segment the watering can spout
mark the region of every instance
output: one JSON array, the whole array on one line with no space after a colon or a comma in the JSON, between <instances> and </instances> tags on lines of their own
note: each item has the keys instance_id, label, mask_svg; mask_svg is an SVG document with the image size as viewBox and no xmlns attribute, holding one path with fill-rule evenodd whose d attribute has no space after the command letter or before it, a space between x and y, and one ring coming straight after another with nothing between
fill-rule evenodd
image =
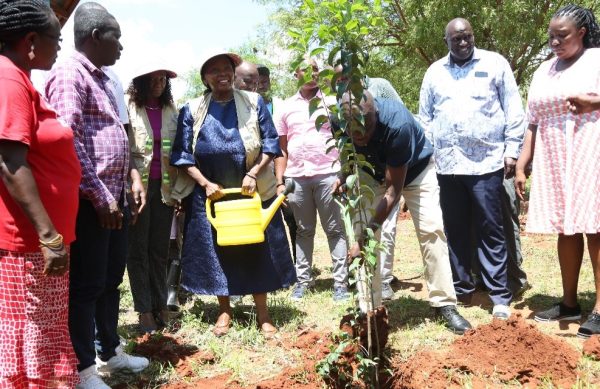
<instances>
[{"instance_id":1,"label":"watering can spout","mask_svg":"<svg viewBox=\"0 0 600 389\"><path fill-rule=\"evenodd\" d=\"M294 181L289 178L285 180L285 188L283 192L277 196L271 205L267 208L262 210L262 227L263 231L264 231L274 216L276 211L277 211L289 193L293 192L294 188Z\"/></svg>"}]
</instances>

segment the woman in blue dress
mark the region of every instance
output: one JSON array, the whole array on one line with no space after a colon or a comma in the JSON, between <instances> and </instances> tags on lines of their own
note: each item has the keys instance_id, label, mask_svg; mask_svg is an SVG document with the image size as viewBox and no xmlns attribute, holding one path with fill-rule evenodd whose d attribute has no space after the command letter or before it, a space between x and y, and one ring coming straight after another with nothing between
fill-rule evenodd
<instances>
[{"instance_id":1,"label":"woman in blue dress","mask_svg":"<svg viewBox=\"0 0 600 389\"><path fill-rule=\"evenodd\" d=\"M218 297L220 313L212 333L220 337L228 332L232 317L229 296L252 294L256 303L258 324L265 337L270 337L277 331L272 322L267 309L267 293L292 285L297 280L281 215L277 212L266 229L264 243L238 246L217 246L216 233L206 217L205 199L217 200L224 196L222 188L242 188L243 195L251 195L258 190L265 208L274 200L277 183L269 165L272 158L281 155L277 134L270 115L261 97L256 93L233 90L234 69L241 61L240 57L231 53L218 53L204 61L201 67L201 78L208 91L205 95L186 104L180 111L177 131L172 150L171 164L180 168L173 196L182 198L185 211L184 237L181 261L183 287L197 294L214 295Z\"/></svg>"}]
</instances>

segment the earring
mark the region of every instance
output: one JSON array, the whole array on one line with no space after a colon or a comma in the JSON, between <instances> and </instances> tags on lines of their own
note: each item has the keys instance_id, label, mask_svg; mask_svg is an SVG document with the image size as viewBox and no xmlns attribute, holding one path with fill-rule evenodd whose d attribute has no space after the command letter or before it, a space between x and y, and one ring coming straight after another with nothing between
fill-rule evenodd
<instances>
[{"instance_id":1,"label":"earring","mask_svg":"<svg viewBox=\"0 0 600 389\"><path fill-rule=\"evenodd\" d=\"M29 54L28 52L28 57L31 62L35 57L35 53L34 52L35 48L33 44L32 43L30 50Z\"/></svg>"}]
</instances>

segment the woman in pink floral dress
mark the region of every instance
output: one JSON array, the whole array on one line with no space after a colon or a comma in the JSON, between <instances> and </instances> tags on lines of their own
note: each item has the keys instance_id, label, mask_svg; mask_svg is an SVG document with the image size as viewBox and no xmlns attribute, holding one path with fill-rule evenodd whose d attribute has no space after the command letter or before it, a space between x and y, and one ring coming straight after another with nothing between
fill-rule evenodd
<instances>
[{"instance_id":1,"label":"woman in pink floral dress","mask_svg":"<svg viewBox=\"0 0 600 389\"><path fill-rule=\"evenodd\" d=\"M522 153L517 163L516 180L517 192L522 199L525 189L525 168L533 159L533 174L527 228L528 233L558 233L558 254L563 284L563 298L561 302L535 315L536 321L575 320L581 318L581 308L577 301L577 286L584 248L584 235L586 235L589 252L595 272L596 294L595 306L587 321L579 329L578 336L587 337L600 332L600 166L600 111L578 112L575 104L569 104L569 96L593 95L600 93L600 45L600 30L592 12L576 5L568 5L557 11L549 25L549 44L556 57L543 63L534 74L528 97L528 119L530 124L525 137Z\"/></svg>"}]
</instances>

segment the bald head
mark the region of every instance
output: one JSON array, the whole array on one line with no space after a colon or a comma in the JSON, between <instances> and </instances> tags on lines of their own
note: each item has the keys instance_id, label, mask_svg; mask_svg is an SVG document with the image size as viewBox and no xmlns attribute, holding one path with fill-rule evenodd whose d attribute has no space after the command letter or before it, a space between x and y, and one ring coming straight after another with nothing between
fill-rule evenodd
<instances>
[{"instance_id":1,"label":"bald head","mask_svg":"<svg viewBox=\"0 0 600 389\"><path fill-rule=\"evenodd\" d=\"M459 31L464 31L468 30L472 32L473 31L470 23L467 19L461 18L455 18L450 21L446 26L445 31L445 35L448 36L450 32Z\"/></svg>"},{"instance_id":2,"label":"bald head","mask_svg":"<svg viewBox=\"0 0 600 389\"><path fill-rule=\"evenodd\" d=\"M234 85L236 89L254 92L256 91L258 86L259 74L257 66L255 64L245 61L236 67L235 72Z\"/></svg>"},{"instance_id":3,"label":"bald head","mask_svg":"<svg viewBox=\"0 0 600 389\"><path fill-rule=\"evenodd\" d=\"M363 96L358 103L353 97L350 92L344 93L341 100L341 106L343 114L347 122L353 124L348 128L346 129L352 140L357 146L365 146L369 142L373 135L375 130L377 119L377 113L373 96L369 91L365 90L363 92ZM357 119L362 114L364 118L364 129L359 129L362 127Z\"/></svg>"},{"instance_id":4,"label":"bald head","mask_svg":"<svg viewBox=\"0 0 600 389\"><path fill-rule=\"evenodd\" d=\"M450 55L453 61L460 66L470 60L474 51L474 37L473 30L468 20L461 18L455 18L448 23L445 30L445 35L444 39L449 49Z\"/></svg>"}]
</instances>

